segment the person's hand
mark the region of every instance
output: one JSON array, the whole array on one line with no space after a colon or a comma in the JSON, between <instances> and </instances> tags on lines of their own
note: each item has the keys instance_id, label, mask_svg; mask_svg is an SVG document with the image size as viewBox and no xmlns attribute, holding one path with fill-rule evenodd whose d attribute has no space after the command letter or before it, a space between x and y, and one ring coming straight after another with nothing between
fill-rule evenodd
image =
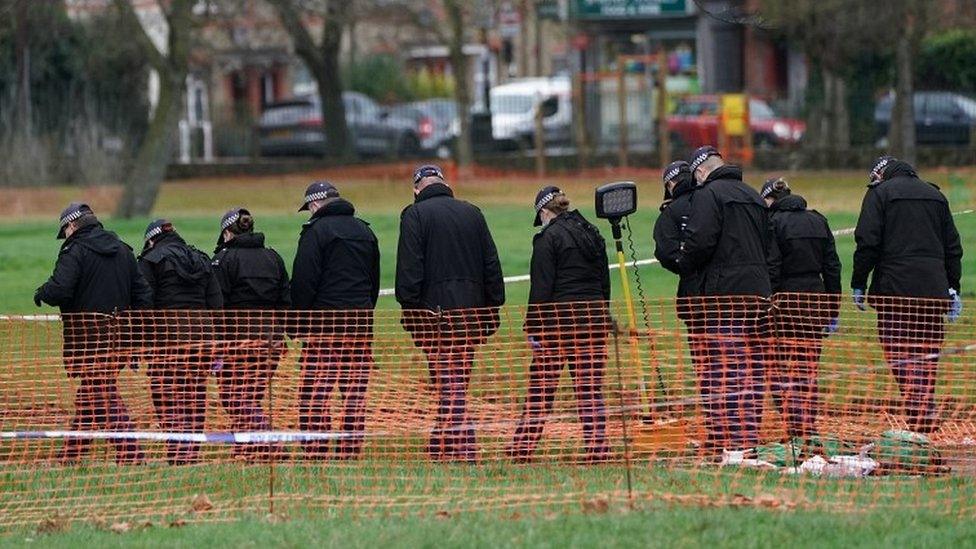
<instances>
[{"instance_id":1,"label":"person's hand","mask_svg":"<svg viewBox=\"0 0 976 549\"><path fill-rule=\"evenodd\" d=\"M865 289L853 289L853 301L854 303L860 311L866 311L867 309L865 302Z\"/></svg>"},{"instance_id":2,"label":"person's hand","mask_svg":"<svg viewBox=\"0 0 976 549\"><path fill-rule=\"evenodd\" d=\"M949 289L949 295L952 301L950 309L947 316L947 320L951 323L955 322L961 315L963 307L963 305L961 297L955 289Z\"/></svg>"},{"instance_id":3,"label":"person's hand","mask_svg":"<svg viewBox=\"0 0 976 549\"><path fill-rule=\"evenodd\" d=\"M839 316L830 320L829 324L826 326L825 331L828 334L833 334L837 332L839 328L840 320Z\"/></svg>"},{"instance_id":4,"label":"person's hand","mask_svg":"<svg viewBox=\"0 0 976 549\"><path fill-rule=\"evenodd\" d=\"M37 307L41 307L42 305L42 301L40 295L40 289L38 289L37 291L36 289L33 299L34 303Z\"/></svg>"},{"instance_id":5,"label":"person's hand","mask_svg":"<svg viewBox=\"0 0 976 549\"><path fill-rule=\"evenodd\" d=\"M542 344L539 340L532 336L528 336L527 338L531 348L534 352L538 352L542 350Z\"/></svg>"}]
</instances>

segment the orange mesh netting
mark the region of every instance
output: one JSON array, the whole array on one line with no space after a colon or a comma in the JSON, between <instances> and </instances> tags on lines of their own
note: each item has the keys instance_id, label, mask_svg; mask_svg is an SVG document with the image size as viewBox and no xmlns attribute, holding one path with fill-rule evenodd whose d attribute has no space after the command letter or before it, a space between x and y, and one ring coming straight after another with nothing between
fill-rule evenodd
<instances>
[{"instance_id":1,"label":"orange mesh netting","mask_svg":"<svg viewBox=\"0 0 976 549\"><path fill-rule=\"evenodd\" d=\"M891 505L973 516L975 510L976 380L973 369L976 333L970 317L947 325L948 301L873 298L871 313L844 308L838 333L827 336L826 329L841 307L839 295L778 295L771 299L729 298L647 302L639 329L619 328L613 319L627 319L623 304L579 303L469 311L135 311L111 315L83 314L60 317L4 317L0 325L0 526L31 524L56 515L70 520L137 519L224 520L270 511L291 517L319 513L453 512L517 507L530 510L647 501L676 501L700 504L780 504L805 508L859 510Z\"/></svg>"}]
</instances>

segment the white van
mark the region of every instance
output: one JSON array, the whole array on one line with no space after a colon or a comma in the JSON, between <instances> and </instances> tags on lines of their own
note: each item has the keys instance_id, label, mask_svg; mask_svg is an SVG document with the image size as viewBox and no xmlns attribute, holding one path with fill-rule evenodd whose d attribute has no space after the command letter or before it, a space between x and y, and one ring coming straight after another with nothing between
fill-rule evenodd
<instances>
[{"instance_id":1,"label":"white van","mask_svg":"<svg viewBox=\"0 0 976 549\"><path fill-rule=\"evenodd\" d=\"M534 143L535 123L535 115L538 109L544 108L543 124L546 144L567 144L571 142L572 134L572 86L570 78L565 76L549 78L531 78L519 79L494 87L490 91L493 136L496 141L528 148Z\"/></svg>"}]
</instances>

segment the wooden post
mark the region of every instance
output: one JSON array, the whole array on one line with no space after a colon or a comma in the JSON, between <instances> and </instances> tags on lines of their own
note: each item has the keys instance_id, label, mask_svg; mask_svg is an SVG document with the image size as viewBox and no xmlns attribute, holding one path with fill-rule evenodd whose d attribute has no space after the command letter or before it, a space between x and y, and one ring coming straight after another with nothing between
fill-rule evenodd
<instances>
[{"instance_id":1,"label":"wooden post","mask_svg":"<svg viewBox=\"0 0 976 549\"><path fill-rule=\"evenodd\" d=\"M537 103L534 119L535 124L534 131L534 143L536 156L535 161L536 175L539 179L545 177L546 168L545 147L545 137L542 101Z\"/></svg>"},{"instance_id":2,"label":"wooden post","mask_svg":"<svg viewBox=\"0 0 976 549\"><path fill-rule=\"evenodd\" d=\"M586 94L585 73L580 73L575 76L574 83L573 102L574 112L573 116L574 130L578 159L579 169L585 169L588 165L588 140L586 130Z\"/></svg>"},{"instance_id":3,"label":"wooden post","mask_svg":"<svg viewBox=\"0 0 976 549\"><path fill-rule=\"evenodd\" d=\"M667 60L666 51L662 45L658 52L657 89L657 113L658 135L658 147L660 158L660 164L662 168L670 163L671 159L671 152L670 133L667 122L667 107L668 103L667 90Z\"/></svg>"},{"instance_id":4,"label":"wooden post","mask_svg":"<svg viewBox=\"0 0 976 549\"><path fill-rule=\"evenodd\" d=\"M626 80L624 67L618 62L618 79L617 83L618 91L618 130L619 138L618 159L619 169L625 169L628 165L628 148L627 105Z\"/></svg>"}]
</instances>

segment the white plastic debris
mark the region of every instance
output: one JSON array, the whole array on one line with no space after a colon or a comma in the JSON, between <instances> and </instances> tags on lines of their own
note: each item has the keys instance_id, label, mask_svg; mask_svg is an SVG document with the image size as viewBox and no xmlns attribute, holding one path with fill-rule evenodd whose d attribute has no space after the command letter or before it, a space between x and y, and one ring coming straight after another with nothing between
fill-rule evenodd
<instances>
[{"instance_id":1,"label":"white plastic debris","mask_svg":"<svg viewBox=\"0 0 976 549\"><path fill-rule=\"evenodd\" d=\"M857 455L842 455L840 456L832 456L829 463L823 468L822 473L828 477L841 478L858 478L870 475L878 466L878 462L868 457Z\"/></svg>"},{"instance_id":2,"label":"white plastic debris","mask_svg":"<svg viewBox=\"0 0 976 549\"><path fill-rule=\"evenodd\" d=\"M752 458L745 458L746 451L736 451L724 450L720 466L734 466L763 469L777 469L776 465L763 460Z\"/></svg>"}]
</instances>

